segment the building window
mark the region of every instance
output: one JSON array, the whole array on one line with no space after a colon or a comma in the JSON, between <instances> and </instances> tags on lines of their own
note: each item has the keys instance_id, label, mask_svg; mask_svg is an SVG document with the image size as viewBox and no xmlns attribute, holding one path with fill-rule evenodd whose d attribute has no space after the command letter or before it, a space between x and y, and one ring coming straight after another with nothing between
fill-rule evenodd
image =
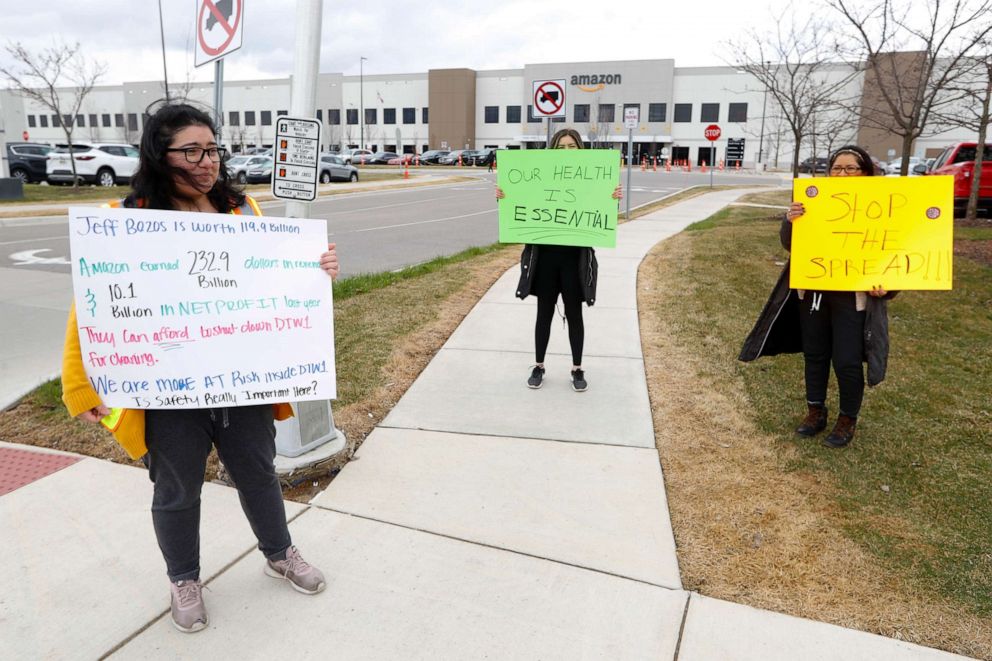
<instances>
[{"instance_id":1,"label":"building window","mask_svg":"<svg viewBox=\"0 0 992 661\"><path fill-rule=\"evenodd\" d=\"M728 113L728 122L747 122L747 103L730 103Z\"/></svg>"},{"instance_id":2,"label":"building window","mask_svg":"<svg viewBox=\"0 0 992 661\"><path fill-rule=\"evenodd\" d=\"M229 111L229 125L235 127L240 126L240 111Z\"/></svg>"},{"instance_id":3,"label":"building window","mask_svg":"<svg viewBox=\"0 0 992 661\"><path fill-rule=\"evenodd\" d=\"M519 124L521 120L521 106L506 106L506 119L507 123L514 124Z\"/></svg>"},{"instance_id":4,"label":"building window","mask_svg":"<svg viewBox=\"0 0 992 661\"><path fill-rule=\"evenodd\" d=\"M599 104L598 109L598 121L602 123L612 123L615 119L615 104Z\"/></svg>"},{"instance_id":5,"label":"building window","mask_svg":"<svg viewBox=\"0 0 992 661\"><path fill-rule=\"evenodd\" d=\"M573 122L589 122L590 112L590 104L575 104L573 108Z\"/></svg>"},{"instance_id":6,"label":"building window","mask_svg":"<svg viewBox=\"0 0 992 661\"><path fill-rule=\"evenodd\" d=\"M701 103L701 109L700 122L719 122L719 103Z\"/></svg>"},{"instance_id":7,"label":"building window","mask_svg":"<svg viewBox=\"0 0 992 661\"><path fill-rule=\"evenodd\" d=\"M396 124L396 108L383 108L383 123L392 125Z\"/></svg>"},{"instance_id":8,"label":"building window","mask_svg":"<svg viewBox=\"0 0 992 661\"><path fill-rule=\"evenodd\" d=\"M666 122L667 107L665 103L649 103L648 122Z\"/></svg>"},{"instance_id":9,"label":"building window","mask_svg":"<svg viewBox=\"0 0 992 661\"><path fill-rule=\"evenodd\" d=\"M272 115L271 111L260 111L260 122L262 126L270 126L272 123Z\"/></svg>"},{"instance_id":10,"label":"building window","mask_svg":"<svg viewBox=\"0 0 992 661\"><path fill-rule=\"evenodd\" d=\"M485 106L484 110L485 116L485 123L490 124L495 123L499 123L499 106Z\"/></svg>"},{"instance_id":11,"label":"building window","mask_svg":"<svg viewBox=\"0 0 992 661\"><path fill-rule=\"evenodd\" d=\"M673 118L675 123L684 123L691 122L692 108L692 104L684 104L676 103L674 106Z\"/></svg>"},{"instance_id":12,"label":"building window","mask_svg":"<svg viewBox=\"0 0 992 661\"><path fill-rule=\"evenodd\" d=\"M89 123L91 127L96 127L98 126L98 122L97 115L95 114L89 114Z\"/></svg>"},{"instance_id":13,"label":"building window","mask_svg":"<svg viewBox=\"0 0 992 661\"><path fill-rule=\"evenodd\" d=\"M414 124L416 121L416 112L414 107L406 107L402 109L402 118L403 124Z\"/></svg>"},{"instance_id":14,"label":"building window","mask_svg":"<svg viewBox=\"0 0 992 661\"><path fill-rule=\"evenodd\" d=\"M76 114L76 120L74 126L81 127L85 127L85 119L84 115L80 114Z\"/></svg>"},{"instance_id":15,"label":"building window","mask_svg":"<svg viewBox=\"0 0 992 661\"><path fill-rule=\"evenodd\" d=\"M109 114L102 114L101 116L102 122L102 126L105 127L111 127L111 115Z\"/></svg>"},{"instance_id":16,"label":"building window","mask_svg":"<svg viewBox=\"0 0 992 661\"><path fill-rule=\"evenodd\" d=\"M532 105L528 104L527 109L528 123L539 123L542 121L541 118L535 116Z\"/></svg>"},{"instance_id":17,"label":"building window","mask_svg":"<svg viewBox=\"0 0 992 661\"><path fill-rule=\"evenodd\" d=\"M323 117L322 110L320 109L316 109L316 119L319 121L323 121Z\"/></svg>"},{"instance_id":18,"label":"building window","mask_svg":"<svg viewBox=\"0 0 992 661\"><path fill-rule=\"evenodd\" d=\"M27 117L28 123L28 127L31 128L35 128L36 126L36 117L33 115L28 115Z\"/></svg>"},{"instance_id":19,"label":"building window","mask_svg":"<svg viewBox=\"0 0 992 661\"><path fill-rule=\"evenodd\" d=\"M421 123L425 125L429 123L428 118L429 115L427 107L423 107L425 108L422 108L422 118Z\"/></svg>"},{"instance_id":20,"label":"building window","mask_svg":"<svg viewBox=\"0 0 992 661\"><path fill-rule=\"evenodd\" d=\"M48 119L47 115L39 115L40 127L45 128L49 127L48 126Z\"/></svg>"},{"instance_id":21,"label":"building window","mask_svg":"<svg viewBox=\"0 0 992 661\"><path fill-rule=\"evenodd\" d=\"M277 117L280 116L284 116L288 115L288 111L286 110L277 110L276 113Z\"/></svg>"},{"instance_id":22,"label":"building window","mask_svg":"<svg viewBox=\"0 0 992 661\"><path fill-rule=\"evenodd\" d=\"M377 109L373 108L367 108L364 110L365 118L365 125L373 125L377 124Z\"/></svg>"},{"instance_id":23,"label":"building window","mask_svg":"<svg viewBox=\"0 0 992 661\"><path fill-rule=\"evenodd\" d=\"M340 125L341 121L340 113L340 109L328 109L328 119L327 123L330 125Z\"/></svg>"},{"instance_id":24,"label":"building window","mask_svg":"<svg viewBox=\"0 0 992 661\"><path fill-rule=\"evenodd\" d=\"M255 126L256 122L255 111L245 111L244 115L245 121L245 126Z\"/></svg>"},{"instance_id":25,"label":"building window","mask_svg":"<svg viewBox=\"0 0 992 661\"><path fill-rule=\"evenodd\" d=\"M124 128L124 115L120 113L114 115L115 127L120 128Z\"/></svg>"},{"instance_id":26,"label":"building window","mask_svg":"<svg viewBox=\"0 0 992 661\"><path fill-rule=\"evenodd\" d=\"M128 113L127 117L128 127L129 131L138 131L138 119L136 113Z\"/></svg>"},{"instance_id":27,"label":"building window","mask_svg":"<svg viewBox=\"0 0 992 661\"><path fill-rule=\"evenodd\" d=\"M358 109L346 109L346 120L348 125L358 125Z\"/></svg>"}]
</instances>

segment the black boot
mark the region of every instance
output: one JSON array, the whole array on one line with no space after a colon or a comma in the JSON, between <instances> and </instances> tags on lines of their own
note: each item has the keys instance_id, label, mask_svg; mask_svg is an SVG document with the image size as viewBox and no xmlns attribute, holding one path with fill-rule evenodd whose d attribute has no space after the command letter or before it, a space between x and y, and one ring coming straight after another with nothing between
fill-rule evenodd
<instances>
[{"instance_id":1,"label":"black boot","mask_svg":"<svg viewBox=\"0 0 992 661\"><path fill-rule=\"evenodd\" d=\"M800 425L795 431L799 435L806 437L812 437L824 430L827 424L827 408L821 404L808 404L808 411L807 415Z\"/></svg>"},{"instance_id":2,"label":"black boot","mask_svg":"<svg viewBox=\"0 0 992 661\"><path fill-rule=\"evenodd\" d=\"M830 434L822 441L823 445L833 448L840 448L849 444L854 437L856 428L857 418L841 414L838 418L834 427Z\"/></svg>"}]
</instances>

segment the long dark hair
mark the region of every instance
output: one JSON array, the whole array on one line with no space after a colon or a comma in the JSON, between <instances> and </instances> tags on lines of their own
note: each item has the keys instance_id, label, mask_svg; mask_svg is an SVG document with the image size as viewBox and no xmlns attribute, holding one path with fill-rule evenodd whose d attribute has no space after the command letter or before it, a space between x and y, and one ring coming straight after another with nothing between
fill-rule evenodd
<instances>
[{"instance_id":1,"label":"long dark hair","mask_svg":"<svg viewBox=\"0 0 992 661\"><path fill-rule=\"evenodd\" d=\"M189 126L205 126L216 136L216 129L208 113L187 103L164 103L146 120L139 148L139 166L132 179L132 193L125 198L124 205L128 207L140 206L145 208L169 210L175 210L174 199L183 197L178 193L175 183L176 178L183 178L195 185L187 171L170 166L167 159L168 149L176 133ZM226 213L245 202L245 195L231 180L223 162L219 169L219 177L206 196L220 213Z\"/></svg>"},{"instance_id":2,"label":"long dark hair","mask_svg":"<svg viewBox=\"0 0 992 661\"><path fill-rule=\"evenodd\" d=\"M575 129L569 128L565 128L556 132L552 137L550 143L550 149L557 149L559 143L563 137L567 136L572 137L576 143L578 148L584 148L584 144L580 135Z\"/></svg>"},{"instance_id":3,"label":"long dark hair","mask_svg":"<svg viewBox=\"0 0 992 661\"><path fill-rule=\"evenodd\" d=\"M833 166L837 158L841 155L846 153L854 156L858 162L858 164L864 176L875 176L876 174L874 163L871 157L865 149L855 145L845 145L836 150L829 156L828 165L828 172Z\"/></svg>"}]
</instances>

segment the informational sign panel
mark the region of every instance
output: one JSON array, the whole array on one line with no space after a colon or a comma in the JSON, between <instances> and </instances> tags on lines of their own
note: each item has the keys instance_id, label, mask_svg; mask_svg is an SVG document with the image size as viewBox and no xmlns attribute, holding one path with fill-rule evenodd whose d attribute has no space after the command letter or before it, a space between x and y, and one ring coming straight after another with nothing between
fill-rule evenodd
<instances>
[{"instance_id":1,"label":"informational sign panel","mask_svg":"<svg viewBox=\"0 0 992 661\"><path fill-rule=\"evenodd\" d=\"M500 152L497 183L506 195L499 202L499 241L505 243L524 243L615 248L618 202L611 197L619 181L620 168L616 150L508 150Z\"/></svg>"},{"instance_id":2,"label":"informational sign panel","mask_svg":"<svg viewBox=\"0 0 992 661\"><path fill-rule=\"evenodd\" d=\"M83 361L88 379L106 406L136 409L181 409L334 399L336 391L331 280L319 266L319 255L326 250L326 221L318 220L129 209L69 207L69 228L74 296Z\"/></svg>"},{"instance_id":3,"label":"informational sign panel","mask_svg":"<svg viewBox=\"0 0 992 661\"><path fill-rule=\"evenodd\" d=\"M317 196L318 171L320 148L321 122L315 119L281 116L277 118L272 183L272 192L275 197L294 200L313 201Z\"/></svg>"},{"instance_id":4,"label":"informational sign panel","mask_svg":"<svg viewBox=\"0 0 992 661\"><path fill-rule=\"evenodd\" d=\"M565 103L565 79L558 79L554 80L533 81L533 105L535 117L549 117L553 118L566 116Z\"/></svg>"},{"instance_id":5,"label":"informational sign panel","mask_svg":"<svg viewBox=\"0 0 992 661\"><path fill-rule=\"evenodd\" d=\"M743 161L745 146L745 138L734 139L732 138L727 141L726 157L728 165L733 166Z\"/></svg>"},{"instance_id":6,"label":"informational sign panel","mask_svg":"<svg viewBox=\"0 0 992 661\"><path fill-rule=\"evenodd\" d=\"M196 21L194 26L195 44L194 66L198 67L223 57L242 47L244 19L244 0L195 0L196 12L195 10Z\"/></svg>"},{"instance_id":7,"label":"informational sign panel","mask_svg":"<svg viewBox=\"0 0 992 661\"><path fill-rule=\"evenodd\" d=\"M794 180L793 199L804 204L805 214L793 223L790 280L791 288L842 291L869 291L877 285L889 291L908 290L947 290L952 288L953 242L953 176L927 176L923 177L832 177Z\"/></svg>"},{"instance_id":8,"label":"informational sign panel","mask_svg":"<svg viewBox=\"0 0 992 661\"><path fill-rule=\"evenodd\" d=\"M624 108L624 124L626 129L634 129L638 127L639 121L639 108Z\"/></svg>"}]
</instances>

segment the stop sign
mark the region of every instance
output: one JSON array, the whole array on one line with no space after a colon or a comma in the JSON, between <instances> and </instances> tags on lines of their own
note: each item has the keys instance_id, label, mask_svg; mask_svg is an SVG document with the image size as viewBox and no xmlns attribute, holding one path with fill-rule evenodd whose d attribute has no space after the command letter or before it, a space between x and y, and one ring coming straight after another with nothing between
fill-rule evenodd
<instances>
[{"instance_id":1,"label":"stop sign","mask_svg":"<svg viewBox=\"0 0 992 661\"><path fill-rule=\"evenodd\" d=\"M29 134L26 130L22 132L22 140L27 141L28 141L29 137Z\"/></svg>"},{"instance_id":2,"label":"stop sign","mask_svg":"<svg viewBox=\"0 0 992 661\"><path fill-rule=\"evenodd\" d=\"M710 141L715 141L719 139L721 135L721 130L719 126L715 124L711 124L705 128L704 133L705 138Z\"/></svg>"}]
</instances>

